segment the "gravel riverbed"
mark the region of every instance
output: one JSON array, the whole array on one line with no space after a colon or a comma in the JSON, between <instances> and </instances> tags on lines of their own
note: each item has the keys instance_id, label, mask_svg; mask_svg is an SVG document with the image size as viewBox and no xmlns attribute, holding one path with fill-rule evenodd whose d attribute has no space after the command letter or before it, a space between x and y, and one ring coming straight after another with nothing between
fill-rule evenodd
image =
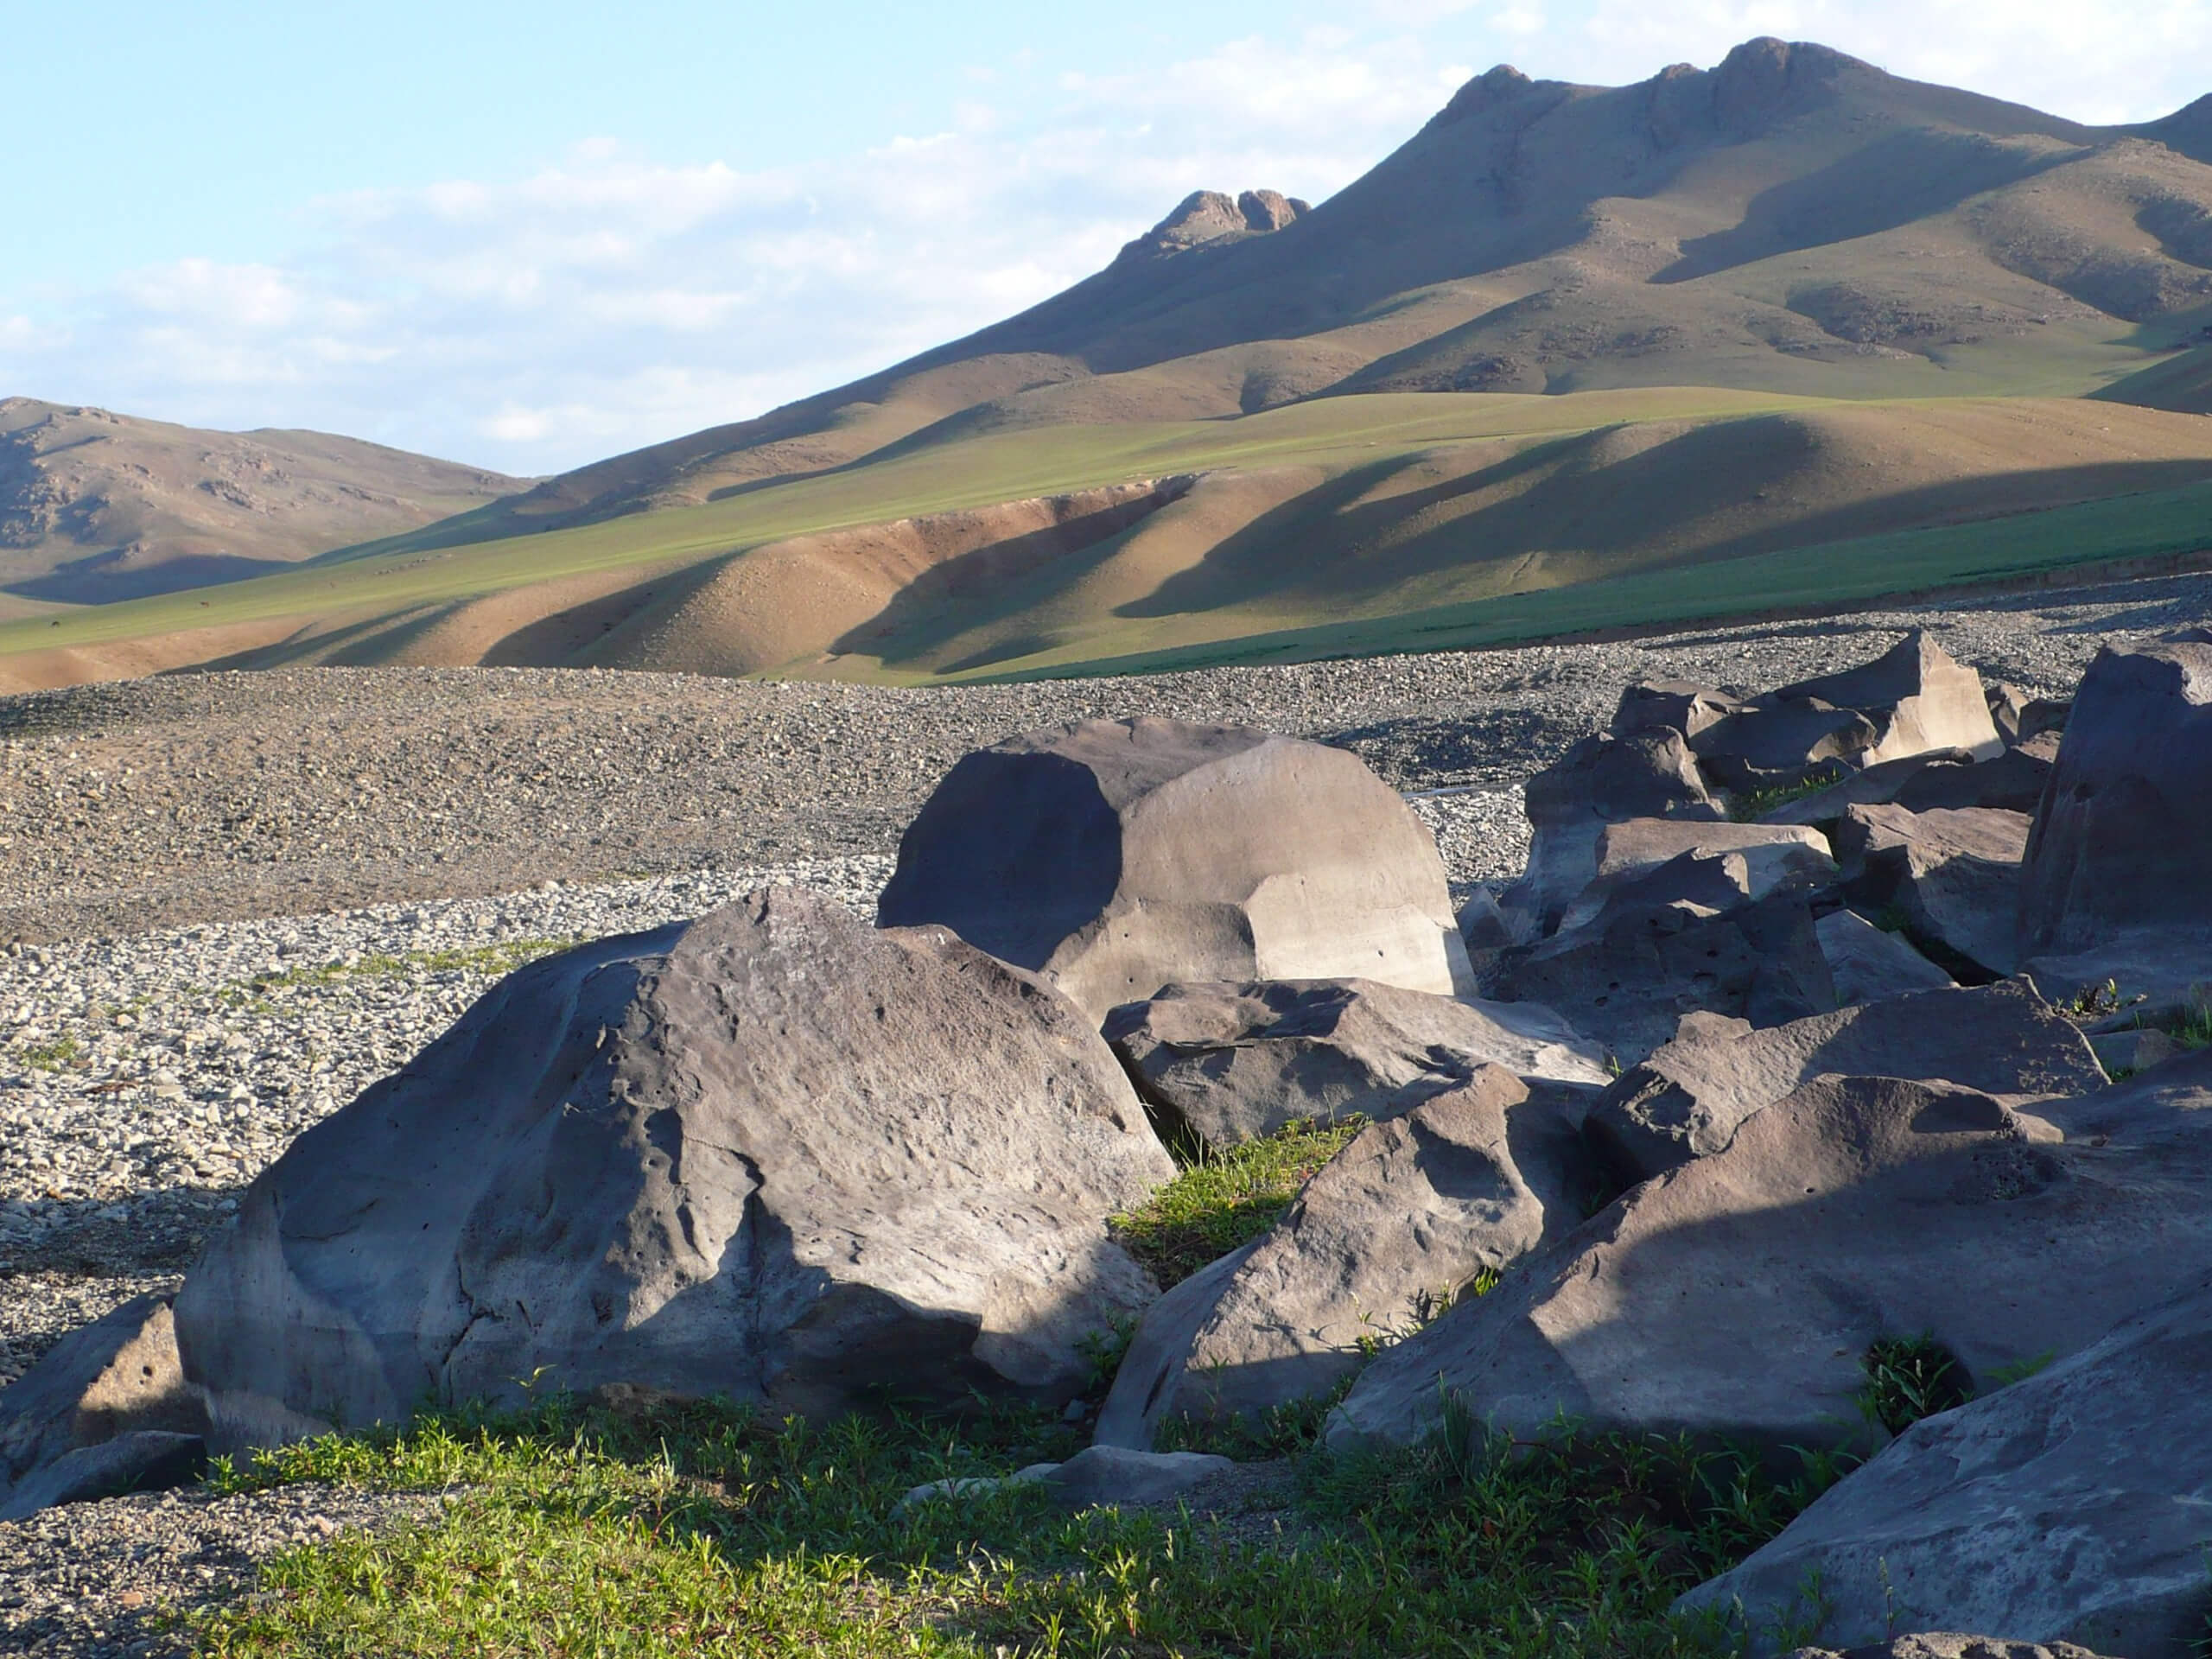
<instances>
[{"instance_id":1,"label":"gravel riverbed","mask_svg":"<svg viewBox=\"0 0 2212 1659\"><path fill-rule=\"evenodd\" d=\"M2064 696L2103 639L2212 620L2212 578L2192 576L2011 596L1961 605L1611 642L1108 680L916 690L546 671L347 670L178 677L0 699L0 1382L10 1381L58 1337L143 1289L173 1287L244 1186L302 1129L402 1064L512 965L565 944L696 914L772 880L807 884L869 913L912 810L959 754L1018 730L1096 715L1161 714L1259 724L1350 747L1402 791L1435 832L1456 887L1510 877L1526 855L1519 783L1607 717L1624 684L1674 676L1756 690L1868 659L1917 625L1989 677ZM296 1538L302 1516L353 1525L417 1503L312 1491L220 1501L184 1493L77 1506L0 1530L0 1650L84 1655L181 1651L152 1613L239 1592L259 1556Z\"/></svg>"}]
</instances>

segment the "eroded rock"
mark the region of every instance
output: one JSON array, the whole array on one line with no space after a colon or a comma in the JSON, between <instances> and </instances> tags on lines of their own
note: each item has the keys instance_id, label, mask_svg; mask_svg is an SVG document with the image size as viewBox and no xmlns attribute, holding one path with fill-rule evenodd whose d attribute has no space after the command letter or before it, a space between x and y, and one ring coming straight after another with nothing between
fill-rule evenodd
<instances>
[{"instance_id":1,"label":"eroded rock","mask_svg":"<svg viewBox=\"0 0 2212 1659\"><path fill-rule=\"evenodd\" d=\"M1745 1121L1726 1149L1644 1183L1485 1296L1378 1357L1332 1419L1332 1443L1412 1440L1436 1423L1440 1389L1473 1415L1521 1437L1541 1433L1563 1413L1593 1427L1719 1434L1769 1446L1830 1446L1870 1434L1855 1403L1867 1348L1878 1338L1928 1334L1958 1357L1966 1385L1981 1389L2015 1368L2088 1348L2119 1319L2151 1307L2199 1281L2212 1243L2212 1062L2164 1067L2135 1084L2025 1110L1945 1083L1821 1077Z\"/></svg>"},{"instance_id":2,"label":"eroded rock","mask_svg":"<svg viewBox=\"0 0 2212 1659\"><path fill-rule=\"evenodd\" d=\"M1082 1338L1149 1303L1155 1288L1103 1225L1173 1173L1119 1066L1083 1014L1048 987L936 929L874 931L830 900L776 888L690 922L582 946L511 975L414 1061L304 1135L254 1183L177 1298L175 1330L185 1376L239 1414L258 1405L343 1425L402 1419L423 1400L513 1399L523 1378L582 1392L610 1382L830 1412L885 1395L928 1402L982 1390L1065 1399L1084 1380Z\"/></svg>"},{"instance_id":3,"label":"eroded rock","mask_svg":"<svg viewBox=\"0 0 2212 1659\"><path fill-rule=\"evenodd\" d=\"M1357 976L1446 995L1474 989L1433 837L1400 798L1348 752L1254 730L1147 718L1083 724L1024 736L965 757L948 774L902 837L898 866L878 908L881 925L942 925L1001 960L1039 973L1096 1019L1170 982Z\"/></svg>"},{"instance_id":4,"label":"eroded rock","mask_svg":"<svg viewBox=\"0 0 2212 1659\"><path fill-rule=\"evenodd\" d=\"M1210 1145L1221 1147L1266 1135L1300 1119L1326 1123L1355 1113L1379 1121L1395 1116L1440 1094L1462 1087L1488 1065L1517 1074L1601 1086L1609 1077L1601 1052L1550 1010L1530 1004L1458 1001L1357 979L1170 985L1155 999L1116 1008L1108 1016L1103 1033L1149 1101L1173 1115Z\"/></svg>"}]
</instances>

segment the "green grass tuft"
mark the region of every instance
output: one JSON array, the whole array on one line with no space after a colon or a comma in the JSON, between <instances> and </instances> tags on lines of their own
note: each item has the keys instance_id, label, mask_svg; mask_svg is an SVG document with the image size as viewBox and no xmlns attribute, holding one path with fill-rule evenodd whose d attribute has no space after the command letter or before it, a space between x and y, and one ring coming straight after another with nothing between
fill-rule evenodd
<instances>
[{"instance_id":1,"label":"green grass tuft","mask_svg":"<svg viewBox=\"0 0 2212 1659\"><path fill-rule=\"evenodd\" d=\"M671 1406L623 1416L563 1399L514 1416L449 1414L401 1432L327 1439L263 1455L217 1483L232 1491L313 1480L444 1495L426 1520L286 1552L264 1564L254 1592L194 1621L200 1652L235 1659L281 1655L785 1656L906 1654L1033 1659L1226 1659L1226 1656L1688 1656L1726 1649L1719 1626L1672 1618L1671 1600L1772 1536L1835 1474L1826 1464L1777 1481L1753 1457L1635 1437L1575 1438L1517 1449L1459 1423L1421 1448L1343 1459L1302 1452L1291 1490L1217 1524L1179 1511L1061 1513L1034 1487L899 1508L901 1493L926 1479L995 1474L1076 1448L1069 1431L1040 1415L1001 1410L953 1422L893 1417L810 1425L708 1406Z\"/></svg>"},{"instance_id":2,"label":"green grass tuft","mask_svg":"<svg viewBox=\"0 0 2212 1659\"><path fill-rule=\"evenodd\" d=\"M1863 1360L1866 1380L1857 1399L1867 1420L1895 1435L1922 1419L1967 1403L1974 1395L1964 1368L1951 1351L1928 1334L1913 1337L1881 1338L1871 1344Z\"/></svg>"},{"instance_id":3,"label":"green grass tuft","mask_svg":"<svg viewBox=\"0 0 2212 1659\"><path fill-rule=\"evenodd\" d=\"M1356 1135L1367 1120L1353 1115L1326 1126L1296 1121L1269 1135L1222 1149L1205 1148L1179 1176L1137 1208L1111 1218L1113 1236L1146 1266L1165 1289L1267 1231L1292 1202L1300 1186Z\"/></svg>"}]
</instances>

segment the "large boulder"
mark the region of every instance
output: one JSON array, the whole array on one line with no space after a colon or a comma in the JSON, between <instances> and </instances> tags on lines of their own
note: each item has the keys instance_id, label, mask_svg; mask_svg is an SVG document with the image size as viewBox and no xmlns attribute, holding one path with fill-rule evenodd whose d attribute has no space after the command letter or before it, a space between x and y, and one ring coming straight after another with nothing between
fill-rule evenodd
<instances>
[{"instance_id":1,"label":"large boulder","mask_svg":"<svg viewBox=\"0 0 2212 1659\"><path fill-rule=\"evenodd\" d=\"M1435 1427L1443 1401L1520 1438L1543 1433L1564 1414L1595 1428L1717 1434L1772 1447L1832 1446L1877 1437L1857 1409L1864 1358L1876 1340L1929 1335L1957 1357L1965 1385L1979 1390L2018 1368L2089 1347L2119 1319L2148 1308L2197 1281L2212 1250L2212 1055L2084 1098L2018 1109L1950 1084L1824 1076L1745 1121L1726 1148L1644 1183L1491 1292L1377 1358L1332 1418L1332 1442L1410 1441Z\"/></svg>"},{"instance_id":2,"label":"large boulder","mask_svg":"<svg viewBox=\"0 0 2212 1659\"><path fill-rule=\"evenodd\" d=\"M1854 758L1863 767L1936 750L1961 749L1980 761L2001 755L2005 745L1993 720L1982 683L1977 672L1957 663L1923 631L1916 629L1882 657L1857 667L1780 689L1775 695L1779 700L1810 700L1859 711L1873 724L1876 740Z\"/></svg>"},{"instance_id":3,"label":"large boulder","mask_svg":"<svg viewBox=\"0 0 2212 1659\"><path fill-rule=\"evenodd\" d=\"M1726 817L1707 789L1695 760L1678 732L1647 728L1617 738L1589 737L1576 744L1557 762L1530 778L1524 787L1524 810L1532 829L1525 874L1503 895L1502 905L1524 941L1556 928L1563 912L1598 875L1599 841L1607 825L1633 819L1671 818L1718 825Z\"/></svg>"},{"instance_id":4,"label":"large boulder","mask_svg":"<svg viewBox=\"0 0 2212 1659\"><path fill-rule=\"evenodd\" d=\"M1506 955L1492 975L1494 994L1508 1000L1535 1001L1554 1009L1624 1065L1632 1065L1670 1038L1684 1014L1707 1010L1770 1027L1836 1007L1834 985L1805 897L1784 890L1724 909L1692 901L1635 903L1632 894L1616 893L1603 912L1572 931ZM1645 880L1690 875L1670 864ZM1722 855L1723 867L1738 855ZM1724 893L1736 883L1719 882Z\"/></svg>"},{"instance_id":5,"label":"large boulder","mask_svg":"<svg viewBox=\"0 0 2212 1659\"><path fill-rule=\"evenodd\" d=\"M2100 1659L2092 1650L2063 1642L2044 1644L1949 1631L1925 1631L1873 1642L1841 1652L1832 1649L1807 1647L1791 1649L1786 1659Z\"/></svg>"},{"instance_id":6,"label":"large boulder","mask_svg":"<svg viewBox=\"0 0 2212 1659\"><path fill-rule=\"evenodd\" d=\"M1328 1122L1355 1113L1377 1121L1399 1116L1432 1097L1462 1086L1488 1065L1517 1074L1602 1086L1608 1079L1603 1053L1551 1011L1530 1004L1463 1001L1357 979L1169 985L1156 998L1113 1010L1103 1031L1149 1104L1185 1125L1209 1146L1224 1147L1274 1132L1294 1120Z\"/></svg>"},{"instance_id":7,"label":"large boulder","mask_svg":"<svg viewBox=\"0 0 2212 1659\"><path fill-rule=\"evenodd\" d=\"M1687 1017L1673 1039L1611 1083L1590 1113L1586 1130L1627 1183L1641 1180L1725 1148L1747 1118L1823 1073L1938 1079L2018 1100L2082 1094L2103 1086L2105 1076L2084 1036L2024 983L2009 982L1977 989L1942 988L1890 997L1764 1029L1708 1014Z\"/></svg>"},{"instance_id":8,"label":"large boulder","mask_svg":"<svg viewBox=\"0 0 2212 1659\"><path fill-rule=\"evenodd\" d=\"M2019 897L2022 944L2039 980L2061 995L2111 976L2127 988L2176 1001L2194 980L2212 979L2212 645L2185 640L2101 650L2082 682L2025 855Z\"/></svg>"},{"instance_id":9,"label":"large boulder","mask_svg":"<svg viewBox=\"0 0 2212 1659\"><path fill-rule=\"evenodd\" d=\"M1096 1434L1103 1442L1144 1446L1168 1418L1222 1421L1324 1395L1363 1363L1363 1353L1446 1308L1483 1270L1501 1270L1580 1224L1589 1168L1575 1131L1582 1103L1571 1090L1529 1089L1501 1068L1489 1067L1460 1089L1432 1099L1397 1119L1366 1127L1312 1179L1269 1233L1163 1296L1141 1325L1101 1414Z\"/></svg>"},{"instance_id":10,"label":"large boulder","mask_svg":"<svg viewBox=\"0 0 2212 1659\"><path fill-rule=\"evenodd\" d=\"M1174 1173L1117 1064L1086 1016L1046 985L935 928L876 931L829 899L778 888L696 920L580 947L511 975L406 1067L301 1136L251 1186L176 1299L175 1327L185 1376L221 1402L268 1402L334 1424L399 1420L424 1400L512 1399L529 1379L580 1391L614 1382L813 1413L889 1397L956 1401L972 1389L1065 1399L1085 1381L1083 1339L1144 1307L1157 1292L1103 1224Z\"/></svg>"},{"instance_id":11,"label":"large boulder","mask_svg":"<svg viewBox=\"0 0 2212 1659\"><path fill-rule=\"evenodd\" d=\"M2023 856L2031 823L2025 815L1993 808L1937 809L1918 813L1895 804L1849 808L1835 832L1834 843L1859 901L1870 908L1896 907L1917 945L1967 976L1994 977L2011 974L2020 965L2017 922Z\"/></svg>"},{"instance_id":12,"label":"large boulder","mask_svg":"<svg viewBox=\"0 0 2212 1659\"><path fill-rule=\"evenodd\" d=\"M897 866L879 904L881 926L941 925L1001 960L1039 973L1098 1020L1111 1008L1181 981L1359 976L1446 995L1474 989L1435 841L1407 804L1351 753L1253 729L1141 718L1095 721L1022 736L963 757L941 783L902 837Z\"/></svg>"},{"instance_id":13,"label":"large boulder","mask_svg":"<svg viewBox=\"0 0 2212 1659\"><path fill-rule=\"evenodd\" d=\"M1734 1569L1682 1598L1683 1611L1724 1610L1756 1632L1789 1621L1840 1648L1879 1643L1898 1622L2003 1630L2028 1643L2075 1643L2136 1659L2188 1659L2202 1652L2212 1597L2206 1561L2212 1489L2212 1280L2198 1264L2195 1287L2030 1378L1913 1426Z\"/></svg>"},{"instance_id":14,"label":"large boulder","mask_svg":"<svg viewBox=\"0 0 2212 1659\"><path fill-rule=\"evenodd\" d=\"M201 1398L181 1376L169 1299L152 1294L137 1298L66 1337L0 1395L0 1520L17 1519L54 1503L104 1497L188 1478L205 1459L211 1426Z\"/></svg>"}]
</instances>

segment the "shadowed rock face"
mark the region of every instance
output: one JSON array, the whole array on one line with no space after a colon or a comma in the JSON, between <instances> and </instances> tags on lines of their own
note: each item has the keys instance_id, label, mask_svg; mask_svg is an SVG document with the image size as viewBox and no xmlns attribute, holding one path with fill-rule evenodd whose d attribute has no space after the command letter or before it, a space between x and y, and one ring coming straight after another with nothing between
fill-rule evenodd
<instances>
[{"instance_id":1,"label":"shadowed rock face","mask_svg":"<svg viewBox=\"0 0 2212 1659\"><path fill-rule=\"evenodd\" d=\"M1363 1375L1331 1424L1332 1443L1416 1439L1436 1423L1440 1389L1498 1428L1536 1434L1562 1412L1594 1427L1722 1433L1772 1446L1829 1446L1865 1434L1854 1402L1868 1346L1878 1338L1927 1332L1957 1355L1970 1385L1981 1389L2008 1366L2087 1349L2113 1325L2198 1281L2212 1237L2212 1058L2161 1066L2140 1084L2023 1110L1948 1084L1821 1077L1745 1121L1727 1148L1644 1183L1484 1297L1382 1355Z\"/></svg>"},{"instance_id":2,"label":"shadowed rock face","mask_svg":"<svg viewBox=\"0 0 2212 1659\"><path fill-rule=\"evenodd\" d=\"M876 931L828 900L776 889L683 925L593 944L512 975L410 1065L305 1135L257 1181L180 1296L175 1321L186 1376L222 1401L270 1402L335 1423L398 1419L423 1399L509 1398L532 1375L580 1391L609 1381L829 1412L884 1394L945 1401L971 1389L1064 1397L1086 1376L1076 1344L1157 1294L1103 1224L1173 1173L1116 1062L1084 1016L1047 988L936 929Z\"/></svg>"},{"instance_id":3,"label":"shadowed rock face","mask_svg":"<svg viewBox=\"0 0 2212 1659\"><path fill-rule=\"evenodd\" d=\"M1897 1623L1943 1622L2007 1630L2024 1642L2088 1644L2101 1652L2174 1659L2201 1652L2207 1600L2203 1516L2212 1503L2212 1411L2206 1408L2205 1376L2212 1370L2212 1277L2164 1306L2126 1322L2094 1346L2022 1382L1913 1426L1736 1568L1682 1598L1684 1610L1740 1608L1753 1632L1793 1618L1840 1648L1880 1642ZM1816 1574L1821 1607L1808 1606L1805 1588ZM2018 1649L1991 1643L1989 1659L2011 1659ZM1953 1648L1961 1659L1980 1659L1974 1648Z\"/></svg>"},{"instance_id":4,"label":"shadowed rock face","mask_svg":"<svg viewBox=\"0 0 2212 1659\"><path fill-rule=\"evenodd\" d=\"M1325 1123L1356 1113L1378 1121L1398 1116L1435 1096L1460 1088L1488 1065L1517 1075L1603 1087L1603 1054L1549 1010L1530 1004L1462 1001L1357 980L1171 985L1156 999L1114 1009L1103 1031L1150 1103L1179 1119L1211 1147L1224 1147L1273 1132L1296 1119Z\"/></svg>"},{"instance_id":5,"label":"shadowed rock face","mask_svg":"<svg viewBox=\"0 0 2212 1659\"><path fill-rule=\"evenodd\" d=\"M878 907L883 926L940 924L1003 960L1037 971L1096 1018L1173 982L1357 977L1445 995L1473 988L1434 839L1402 801L1351 753L1252 729L1149 719L1090 722L1023 737L967 756L952 769L902 837L898 866Z\"/></svg>"},{"instance_id":6,"label":"shadowed rock face","mask_svg":"<svg viewBox=\"0 0 2212 1659\"><path fill-rule=\"evenodd\" d=\"M1220 1421L1322 1395L1360 1367L1362 1343L1402 1333L1414 1321L1447 1306L1482 1269L1500 1270L1573 1228L1584 1212L1588 1160L1576 1130L1589 1089L1552 1084L1527 1086L1498 1066L1484 1066L1462 1087L1431 1098L1398 1118L1366 1127L1308 1182L1289 1211L1260 1239L1173 1288L1146 1316L1117 1376L1097 1427L1102 1443L1147 1446L1166 1418Z\"/></svg>"},{"instance_id":7,"label":"shadowed rock face","mask_svg":"<svg viewBox=\"0 0 2212 1659\"><path fill-rule=\"evenodd\" d=\"M2212 925L2212 645L2183 641L2100 652L2080 686L2026 851L2020 900L2023 943L2031 950L2080 950L2103 944L2133 929Z\"/></svg>"}]
</instances>

